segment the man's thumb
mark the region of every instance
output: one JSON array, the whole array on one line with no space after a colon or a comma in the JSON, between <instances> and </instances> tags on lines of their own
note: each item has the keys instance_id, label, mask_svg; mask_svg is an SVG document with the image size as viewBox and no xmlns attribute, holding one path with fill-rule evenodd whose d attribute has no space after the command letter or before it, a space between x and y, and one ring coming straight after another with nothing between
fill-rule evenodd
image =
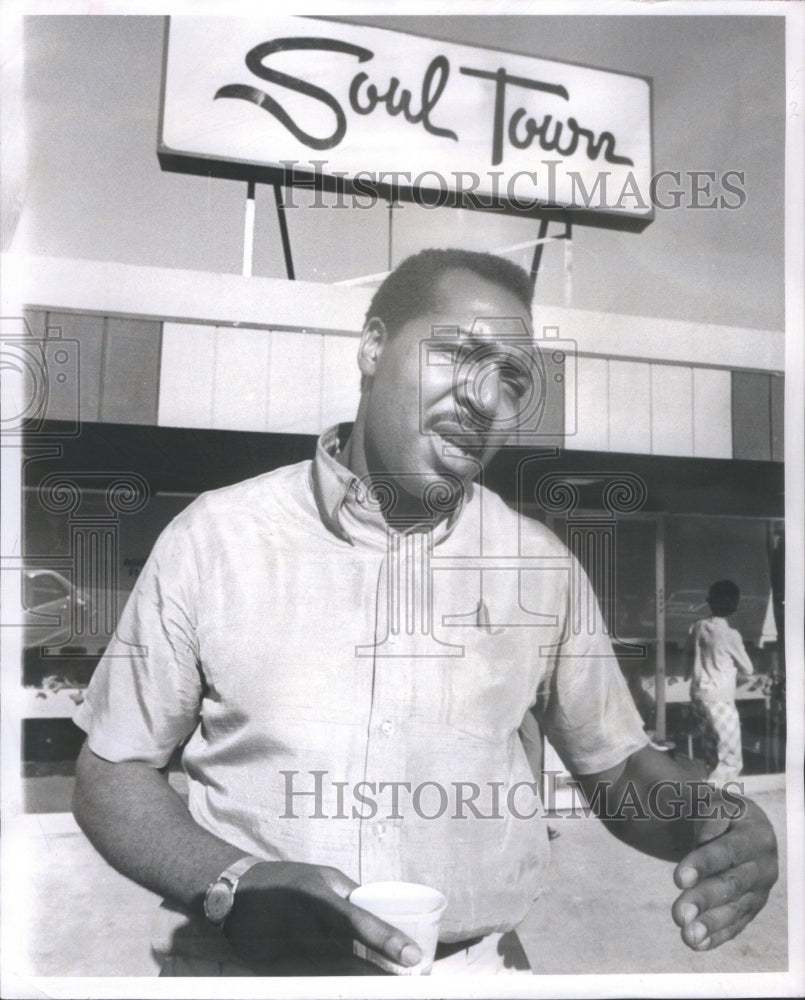
<instances>
[{"instance_id":1,"label":"man's thumb","mask_svg":"<svg viewBox=\"0 0 805 1000\"><path fill-rule=\"evenodd\" d=\"M712 818L697 819L695 826L695 840L697 847L716 839L728 831L731 825L730 817L718 815Z\"/></svg>"}]
</instances>

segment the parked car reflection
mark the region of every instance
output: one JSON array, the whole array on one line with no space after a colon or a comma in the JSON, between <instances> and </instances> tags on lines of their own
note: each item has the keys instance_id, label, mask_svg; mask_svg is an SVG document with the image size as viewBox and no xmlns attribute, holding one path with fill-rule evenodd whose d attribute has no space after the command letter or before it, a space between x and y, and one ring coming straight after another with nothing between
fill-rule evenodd
<instances>
[{"instance_id":1,"label":"parked car reflection","mask_svg":"<svg viewBox=\"0 0 805 1000\"><path fill-rule=\"evenodd\" d=\"M44 647L50 649L76 644L86 647L85 652L90 655L100 654L112 636L129 592L118 589L99 589L87 591L77 587L61 572L48 568L26 568L23 573L23 645L26 650Z\"/></svg>"}]
</instances>

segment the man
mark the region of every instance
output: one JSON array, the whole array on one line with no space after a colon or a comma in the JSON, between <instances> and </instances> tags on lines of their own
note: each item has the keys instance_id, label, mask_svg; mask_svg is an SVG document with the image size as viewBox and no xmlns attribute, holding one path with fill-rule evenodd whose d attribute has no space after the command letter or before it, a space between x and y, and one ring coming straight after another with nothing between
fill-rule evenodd
<instances>
[{"instance_id":1,"label":"man","mask_svg":"<svg viewBox=\"0 0 805 1000\"><path fill-rule=\"evenodd\" d=\"M733 819L720 810L703 819L701 787L684 783L672 760L650 747L605 635L570 626L588 618L587 586L570 590L570 556L553 535L474 482L533 401L532 365L523 361L523 331L530 332L530 287L526 273L500 258L460 251L425 251L402 264L381 286L371 304L357 354L363 388L354 427L323 434L315 459L201 497L165 530L144 570L76 720L89 734L77 768L75 815L92 842L121 872L165 896L175 917L163 949L168 974L269 974L287 970L312 971L321 955L346 953L355 939L406 966L420 960L415 942L346 900L355 883L395 879L431 884L448 896L434 971L523 966L512 932L539 893L547 861L547 838L518 729L532 706L545 731L613 833L642 850L679 861L674 876L682 892L672 910L687 945L702 951L735 936L763 906L776 876L776 841L765 815L751 802ZM189 784L189 809L160 772L184 740L183 761Z\"/></svg>"}]
</instances>

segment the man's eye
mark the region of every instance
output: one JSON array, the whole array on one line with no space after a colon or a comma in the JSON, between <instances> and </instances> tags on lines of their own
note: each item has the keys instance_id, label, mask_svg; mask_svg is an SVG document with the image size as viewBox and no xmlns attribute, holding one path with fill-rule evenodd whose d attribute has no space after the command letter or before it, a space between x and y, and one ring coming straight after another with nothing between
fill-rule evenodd
<instances>
[{"instance_id":1,"label":"man's eye","mask_svg":"<svg viewBox=\"0 0 805 1000\"><path fill-rule=\"evenodd\" d=\"M517 379L510 380L505 380L506 384L517 398L521 398L525 396L528 390L528 385L523 380Z\"/></svg>"},{"instance_id":2,"label":"man's eye","mask_svg":"<svg viewBox=\"0 0 805 1000\"><path fill-rule=\"evenodd\" d=\"M529 390L531 383L530 374L522 367L507 361L501 364L500 369L500 375L501 381L515 393L518 397L522 397Z\"/></svg>"}]
</instances>

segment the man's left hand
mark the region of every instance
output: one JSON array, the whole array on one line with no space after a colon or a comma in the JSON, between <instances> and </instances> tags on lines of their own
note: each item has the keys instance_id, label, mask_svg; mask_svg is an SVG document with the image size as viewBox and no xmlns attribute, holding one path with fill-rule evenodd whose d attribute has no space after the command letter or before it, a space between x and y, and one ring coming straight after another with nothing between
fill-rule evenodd
<instances>
[{"instance_id":1,"label":"man's left hand","mask_svg":"<svg viewBox=\"0 0 805 1000\"><path fill-rule=\"evenodd\" d=\"M764 906L770 891L778 876L776 837L769 821L761 809L749 800L745 800L746 811L738 818L730 819L722 818L696 820L696 847L679 862L674 871L675 884L683 891L673 904L672 912L674 920L681 929L682 940L691 948L698 951L711 950L738 935Z\"/></svg>"}]
</instances>

